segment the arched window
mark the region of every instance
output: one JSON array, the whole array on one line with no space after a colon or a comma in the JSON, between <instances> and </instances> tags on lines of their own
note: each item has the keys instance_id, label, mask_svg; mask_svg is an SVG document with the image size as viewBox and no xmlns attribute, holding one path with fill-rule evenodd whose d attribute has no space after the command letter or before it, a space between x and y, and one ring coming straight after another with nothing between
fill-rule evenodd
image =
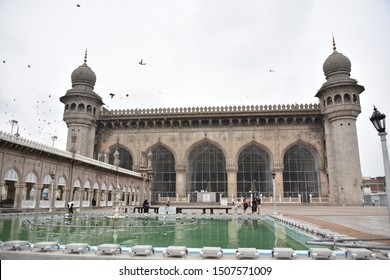
<instances>
[{"instance_id":1,"label":"arched window","mask_svg":"<svg viewBox=\"0 0 390 280\"><path fill-rule=\"evenodd\" d=\"M313 197L319 195L319 184L317 172L316 167L316 160L312 152L308 148L301 144L293 146L289 148L284 156L284 168L283 175L284 193L284 197L296 197L300 194L302 195L302 199L304 202L308 201L310 193Z\"/></svg>"},{"instance_id":2,"label":"arched window","mask_svg":"<svg viewBox=\"0 0 390 280\"><path fill-rule=\"evenodd\" d=\"M113 155L115 152L117 150L119 154L119 167L121 167L129 170L133 170L133 160L131 154L125 149L121 147L117 148L119 149L112 149L109 158L109 162L110 164L114 164L114 157Z\"/></svg>"},{"instance_id":3,"label":"arched window","mask_svg":"<svg viewBox=\"0 0 390 280\"><path fill-rule=\"evenodd\" d=\"M342 99L340 95L337 94L335 97L335 99L334 99L336 104L338 104L342 103Z\"/></svg>"},{"instance_id":4,"label":"arched window","mask_svg":"<svg viewBox=\"0 0 390 280\"><path fill-rule=\"evenodd\" d=\"M229 126L230 124L230 120L226 119L223 119L222 122L222 126Z\"/></svg>"},{"instance_id":5,"label":"arched window","mask_svg":"<svg viewBox=\"0 0 390 280\"><path fill-rule=\"evenodd\" d=\"M164 197L167 196L172 197L176 196L176 179L175 160L173 155L171 151L164 147L160 145L152 149L153 158L152 159L152 167L154 175L153 186L152 188L153 192L152 194L153 198L157 198L158 194Z\"/></svg>"},{"instance_id":6,"label":"arched window","mask_svg":"<svg viewBox=\"0 0 390 280\"><path fill-rule=\"evenodd\" d=\"M327 105L331 105L332 103L332 97L328 96L330 97L327 97Z\"/></svg>"},{"instance_id":7,"label":"arched window","mask_svg":"<svg viewBox=\"0 0 390 280\"><path fill-rule=\"evenodd\" d=\"M350 103L351 102L351 98L350 94L344 94L344 102L346 103Z\"/></svg>"},{"instance_id":8,"label":"arched window","mask_svg":"<svg viewBox=\"0 0 390 280\"><path fill-rule=\"evenodd\" d=\"M85 110L85 105L82 103L81 102L78 106L78 111L80 112L84 112Z\"/></svg>"},{"instance_id":9,"label":"arched window","mask_svg":"<svg viewBox=\"0 0 390 280\"><path fill-rule=\"evenodd\" d=\"M187 166L187 191L192 192L196 192L203 191L225 193L226 197L227 187L226 160L222 151L217 147L211 143L205 142L195 147L190 153Z\"/></svg>"},{"instance_id":10,"label":"arched window","mask_svg":"<svg viewBox=\"0 0 390 280\"><path fill-rule=\"evenodd\" d=\"M212 120L211 125L215 127L219 126L219 120Z\"/></svg>"},{"instance_id":11,"label":"arched window","mask_svg":"<svg viewBox=\"0 0 390 280\"><path fill-rule=\"evenodd\" d=\"M272 184L271 165L270 158L267 152L263 149L253 144L241 151L238 160L237 185L237 197L248 197L252 194L259 197L260 193L264 196L272 195Z\"/></svg>"},{"instance_id":12,"label":"arched window","mask_svg":"<svg viewBox=\"0 0 390 280\"><path fill-rule=\"evenodd\" d=\"M210 124L209 120L205 119L201 121L201 126L205 127L210 126Z\"/></svg>"}]
</instances>

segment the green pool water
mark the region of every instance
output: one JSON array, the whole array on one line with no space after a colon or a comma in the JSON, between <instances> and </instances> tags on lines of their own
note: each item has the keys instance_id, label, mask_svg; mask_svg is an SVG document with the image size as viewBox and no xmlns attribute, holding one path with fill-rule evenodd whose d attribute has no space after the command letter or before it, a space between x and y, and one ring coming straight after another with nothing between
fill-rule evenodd
<instances>
[{"instance_id":1,"label":"green pool water","mask_svg":"<svg viewBox=\"0 0 390 280\"><path fill-rule=\"evenodd\" d=\"M108 243L117 243L124 247L130 247L136 245L152 245L156 247L165 247L173 245L179 245L191 248L200 248L206 246L214 246L226 248L253 247L259 249L271 249L275 247L287 247L297 250L304 250L308 248L305 243L310 237L277 223L265 217L254 216L224 217L218 215L214 217L191 217L171 215L163 216L158 215L152 216L130 216L118 219L114 219L101 215L97 216L89 215L75 215L71 217L56 215L32 215L30 216L9 216L0 218L0 240L4 241L15 240L26 240L32 243L47 241L55 241L61 244L78 243L87 243L92 246Z\"/></svg>"}]
</instances>

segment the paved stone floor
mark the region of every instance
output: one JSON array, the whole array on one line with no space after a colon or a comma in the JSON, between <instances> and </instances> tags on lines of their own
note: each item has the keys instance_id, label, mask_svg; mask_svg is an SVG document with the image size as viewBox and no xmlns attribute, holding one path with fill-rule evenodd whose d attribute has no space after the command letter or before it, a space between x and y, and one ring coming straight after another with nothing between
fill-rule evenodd
<instances>
[{"instance_id":1,"label":"paved stone floor","mask_svg":"<svg viewBox=\"0 0 390 280\"><path fill-rule=\"evenodd\" d=\"M390 222L388 207L358 206L321 206L305 205L301 206L281 205L277 205L274 210L273 205L261 205L260 212L261 215L271 215L276 212L277 216L315 227L328 230L335 233L355 238L390 238ZM121 254L114 256L87 254L64 254L59 252L41 253L31 253L30 250L24 250L19 252L10 250L0 250L0 259L4 260L9 259L38 259L42 260L47 259L124 259L129 258L128 254ZM383 259L390 258L390 250L381 250L376 253ZM82 211L86 212L101 212L110 213L113 209L101 208ZM233 209L234 213L245 215L257 215L249 212L244 214L241 208ZM381 240L379 244L390 245L390 240ZM151 259L158 259L163 257L156 254L147 258ZM201 210L192 210L186 214L197 212L201 214ZM225 212L216 210L214 215L222 214ZM193 256L189 255L188 258L200 258L197 256ZM225 258L232 259L235 257L231 256Z\"/></svg>"}]
</instances>

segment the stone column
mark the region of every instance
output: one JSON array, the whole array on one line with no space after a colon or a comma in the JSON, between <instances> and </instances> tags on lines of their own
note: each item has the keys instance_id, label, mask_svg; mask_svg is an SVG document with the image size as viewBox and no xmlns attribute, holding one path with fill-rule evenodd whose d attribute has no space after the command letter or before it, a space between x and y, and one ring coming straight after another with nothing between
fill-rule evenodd
<instances>
[{"instance_id":1,"label":"stone column","mask_svg":"<svg viewBox=\"0 0 390 280\"><path fill-rule=\"evenodd\" d=\"M70 196L72 195L70 195L71 187L69 186L64 186L64 189L63 200L65 200L65 206L67 206L67 203L70 202L71 198Z\"/></svg>"},{"instance_id":2,"label":"stone column","mask_svg":"<svg viewBox=\"0 0 390 280\"><path fill-rule=\"evenodd\" d=\"M88 191L88 199L90 207L92 206L92 201L94 189L93 188L89 188Z\"/></svg>"},{"instance_id":3,"label":"stone column","mask_svg":"<svg viewBox=\"0 0 390 280\"><path fill-rule=\"evenodd\" d=\"M226 170L227 172L227 181L228 179L227 185L228 183L227 190L227 195L229 200L231 200L233 196L234 201L235 200L237 200L237 173L238 169L235 165L231 164L232 165L227 166Z\"/></svg>"},{"instance_id":4,"label":"stone column","mask_svg":"<svg viewBox=\"0 0 390 280\"><path fill-rule=\"evenodd\" d=\"M52 185L50 187L50 192L49 190L50 196L50 204L53 211L56 207L55 207L57 188L58 188L58 184L56 179L52 179L53 181Z\"/></svg>"},{"instance_id":5,"label":"stone column","mask_svg":"<svg viewBox=\"0 0 390 280\"><path fill-rule=\"evenodd\" d=\"M2 207L2 199L3 201L2 197L3 189L5 185L5 180L0 180L0 204Z\"/></svg>"},{"instance_id":6,"label":"stone column","mask_svg":"<svg viewBox=\"0 0 390 280\"><path fill-rule=\"evenodd\" d=\"M176 194L180 197L185 197L186 195L186 166L182 165L178 165L180 166L176 166Z\"/></svg>"},{"instance_id":7,"label":"stone column","mask_svg":"<svg viewBox=\"0 0 390 280\"><path fill-rule=\"evenodd\" d=\"M276 201L280 200L279 199L279 196L281 196L283 200L284 195L284 191L283 176L283 167L277 166L279 167L274 167L273 170L276 174L275 181L275 189Z\"/></svg>"},{"instance_id":8,"label":"stone column","mask_svg":"<svg viewBox=\"0 0 390 280\"><path fill-rule=\"evenodd\" d=\"M40 201L41 193L43 186L43 184L37 183L38 184L34 184L33 189L34 187L34 197L35 205L35 209L39 209L40 205Z\"/></svg>"},{"instance_id":9,"label":"stone column","mask_svg":"<svg viewBox=\"0 0 390 280\"><path fill-rule=\"evenodd\" d=\"M14 208L21 208L23 196L23 191L26 185L26 183L24 182L15 182L14 186L15 188L14 206Z\"/></svg>"},{"instance_id":10,"label":"stone column","mask_svg":"<svg viewBox=\"0 0 390 280\"><path fill-rule=\"evenodd\" d=\"M96 206L100 206L101 198L101 196L102 190L100 189L97 190L96 199Z\"/></svg>"}]
</instances>

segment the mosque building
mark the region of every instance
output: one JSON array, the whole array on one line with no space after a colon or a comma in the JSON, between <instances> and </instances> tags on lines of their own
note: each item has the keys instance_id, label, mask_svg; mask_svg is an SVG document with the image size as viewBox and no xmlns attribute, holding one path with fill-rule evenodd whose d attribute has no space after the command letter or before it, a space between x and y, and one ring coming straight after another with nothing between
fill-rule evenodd
<instances>
[{"instance_id":1,"label":"mosque building","mask_svg":"<svg viewBox=\"0 0 390 280\"><path fill-rule=\"evenodd\" d=\"M63 118L68 127L67 150L75 149L75 153L85 157L114 164L114 154L119 155L119 167L134 171L142 170L151 163L153 175L150 197L151 201L210 202L234 201L247 197L259 197L266 202L274 199L278 202L324 202L334 205L350 205L359 204L362 196L362 180L356 124L356 119L361 111L359 94L365 89L350 77L351 63L347 57L337 51L334 43L333 50L322 66L326 80L315 95L319 99L317 104L229 106L198 107L107 110L101 96L94 92L96 76L86 61L71 73L72 87L60 100L64 105Z\"/></svg>"}]
</instances>

